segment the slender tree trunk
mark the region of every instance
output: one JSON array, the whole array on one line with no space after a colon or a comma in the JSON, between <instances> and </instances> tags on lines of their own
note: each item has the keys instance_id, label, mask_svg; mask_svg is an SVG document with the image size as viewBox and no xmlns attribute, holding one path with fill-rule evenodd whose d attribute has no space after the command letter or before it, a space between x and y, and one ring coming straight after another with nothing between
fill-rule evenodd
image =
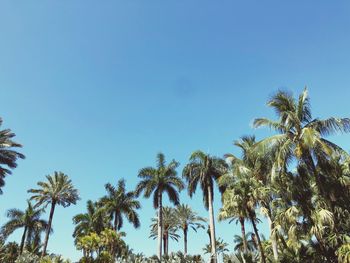
<instances>
[{"instance_id":1,"label":"slender tree trunk","mask_svg":"<svg viewBox=\"0 0 350 263\"><path fill-rule=\"evenodd\" d=\"M41 257L44 257L46 253L49 237L52 224L53 217L56 203L54 200L51 204L51 208L49 218L48 225L46 230L45 241L44 239L43 249Z\"/></svg>"},{"instance_id":2,"label":"slender tree trunk","mask_svg":"<svg viewBox=\"0 0 350 263\"><path fill-rule=\"evenodd\" d=\"M183 229L184 239L184 256L187 256L187 228L185 228Z\"/></svg>"},{"instance_id":3,"label":"slender tree trunk","mask_svg":"<svg viewBox=\"0 0 350 263\"><path fill-rule=\"evenodd\" d=\"M118 222L117 211L115 211L114 214L114 219L113 228L116 233L118 232ZM114 245L112 245L111 250L111 254L113 257L114 258L116 254L116 249Z\"/></svg>"},{"instance_id":4,"label":"slender tree trunk","mask_svg":"<svg viewBox=\"0 0 350 263\"><path fill-rule=\"evenodd\" d=\"M161 190L158 195L158 203L159 201L158 208L158 257L161 262L162 254L162 240L163 235L162 218L162 195Z\"/></svg>"},{"instance_id":5,"label":"slender tree trunk","mask_svg":"<svg viewBox=\"0 0 350 263\"><path fill-rule=\"evenodd\" d=\"M262 246L260 238L256 224L254 218L254 217L250 212L250 219L252 223L255 235L256 235L257 240L261 256L261 261L264 263L266 263L266 260L264 250Z\"/></svg>"},{"instance_id":6,"label":"slender tree trunk","mask_svg":"<svg viewBox=\"0 0 350 263\"><path fill-rule=\"evenodd\" d=\"M169 253L169 236L167 231L166 238L166 255L170 254Z\"/></svg>"},{"instance_id":7,"label":"slender tree trunk","mask_svg":"<svg viewBox=\"0 0 350 263\"><path fill-rule=\"evenodd\" d=\"M243 243L244 253L248 253L248 248L245 229L245 224L244 219L243 217L239 217L239 221L241 226L241 231Z\"/></svg>"},{"instance_id":8,"label":"slender tree trunk","mask_svg":"<svg viewBox=\"0 0 350 263\"><path fill-rule=\"evenodd\" d=\"M21 240L20 249L20 256L23 252L23 250L26 236L27 230L27 225L26 227L25 225L24 230Z\"/></svg>"},{"instance_id":9,"label":"slender tree trunk","mask_svg":"<svg viewBox=\"0 0 350 263\"><path fill-rule=\"evenodd\" d=\"M210 186L208 186L208 196L209 214L209 221L210 229L211 247L211 253L212 261L213 263L217 263L216 245L215 228L214 216L213 205L212 194L213 196L212 190Z\"/></svg>"},{"instance_id":10,"label":"slender tree trunk","mask_svg":"<svg viewBox=\"0 0 350 263\"><path fill-rule=\"evenodd\" d=\"M167 246L166 242L167 244L167 241L165 233L163 235L163 254L166 255L167 255L167 247L165 246Z\"/></svg>"}]
</instances>

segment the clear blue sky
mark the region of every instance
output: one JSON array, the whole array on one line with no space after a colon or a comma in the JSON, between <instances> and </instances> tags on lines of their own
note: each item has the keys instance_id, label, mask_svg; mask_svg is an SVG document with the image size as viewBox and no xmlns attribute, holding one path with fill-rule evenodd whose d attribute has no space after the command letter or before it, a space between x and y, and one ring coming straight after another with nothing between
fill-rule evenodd
<instances>
[{"instance_id":1,"label":"clear blue sky","mask_svg":"<svg viewBox=\"0 0 350 263\"><path fill-rule=\"evenodd\" d=\"M228 152L238 153L230 143L242 135L255 133L260 138L269 134L267 130L253 131L250 125L254 117L274 115L264 104L270 94L278 88L287 88L298 94L306 84L309 88L315 117L338 116L349 116L350 74L350 1L224 1L190 0L166 1L162 0L46 1L21 1L5 0L0 2L0 87L1 95L0 114L4 121L3 128L11 128L17 135L16 139L24 145L23 152L27 157L6 181L4 193L0 198L0 224L4 223L6 210L14 207L23 209L28 195L26 191L55 170L61 170L69 175L80 192L82 199L77 205L64 209L58 206L53 223L54 231L49 243L49 250L77 260L80 255L73 246L71 216L84 211L87 199L97 199L103 195L105 182L115 183L123 176L131 190L137 182L137 173L140 168L154 164L156 152L163 151L168 159L174 158L184 164L192 151L199 149L221 156ZM156 242L148 239L150 219L154 214L151 200L142 199L141 228L136 231L127 224L123 230L128 233L126 240L135 250L150 255L155 253ZM204 230L196 235L189 233L189 253L201 253L208 239ZM218 223L217 234L232 246L233 235L239 231L236 224ZM191 201L184 192L180 198L203 216L207 215L199 192ZM334 139L346 149L350 149L349 134ZM170 250L182 249L182 240L177 244L171 241ZM216 195L216 210L221 205ZM20 232L12 237L18 240Z\"/></svg>"}]
</instances>

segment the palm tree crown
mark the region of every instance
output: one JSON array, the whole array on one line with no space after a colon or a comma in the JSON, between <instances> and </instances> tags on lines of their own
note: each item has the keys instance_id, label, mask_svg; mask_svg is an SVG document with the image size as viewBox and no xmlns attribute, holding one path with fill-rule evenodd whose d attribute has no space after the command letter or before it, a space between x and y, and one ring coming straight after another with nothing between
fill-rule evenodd
<instances>
[{"instance_id":1,"label":"palm tree crown","mask_svg":"<svg viewBox=\"0 0 350 263\"><path fill-rule=\"evenodd\" d=\"M23 146L22 145L13 141L12 138L16 136L15 135L10 129L6 129L4 130L0 130L0 194L2 194L2 192L1 188L5 185L5 181L4 180L5 176L11 174L11 169L13 169L17 167L17 160L18 158L23 159L26 157L22 154L14 150L16 148L20 148ZM1 117L0 120L0 125L1 127L3 121Z\"/></svg>"},{"instance_id":2,"label":"palm tree crown","mask_svg":"<svg viewBox=\"0 0 350 263\"><path fill-rule=\"evenodd\" d=\"M190 157L190 163L186 165L183 171L183 176L188 183L188 194L192 197L196 191L199 184L203 192L203 200L206 210L209 206L209 193L211 199L214 200L214 182L219 179L220 176L225 173L227 166L224 160L219 158L208 155L201 151L194 151Z\"/></svg>"},{"instance_id":3,"label":"palm tree crown","mask_svg":"<svg viewBox=\"0 0 350 263\"><path fill-rule=\"evenodd\" d=\"M324 136L332 135L337 132L350 132L350 118L336 118L332 117L324 120L316 119L312 119L311 110L307 89L304 90L296 101L291 93L284 91L279 91L269 100L267 105L273 108L279 120L275 121L265 118L258 118L254 120L254 127L259 127L266 126L277 131L279 134L266 138L257 144L263 149L273 151L277 153L276 158L277 164L279 168L284 168L284 164L289 164L291 159L295 157L304 161L310 166L310 162L313 157L317 158L325 154L329 155L334 151L344 152L341 148L333 143L325 139Z\"/></svg>"},{"instance_id":4,"label":"palm tree crown","mask_svg":"<svg viewBox=\"0 0 350 263\"><path fill-rule=\"evenodd\" d=\"M142 180L138 184L135 191L137 195L140 195L143 190L144 194L144 197L149 198L153 192L153 205L155 209L159 208L159 197L164 191L168 196L171 202L178 206L179 202L179 197L178 190L180 191L185 187L182 181L177 175L176 169L180 164L174 160L173 160L166 166L164 154L160 153L157 156L157 167L146 167L140 170L138 175Z\"/></svg>"},{"instance_id":5,"label":"palm tree crown","mask_svg":"<svg viewBox=\"0 0 350 263\"><path fill-rule=\"evenodd\" d=\"M119 230L123 225L123 214L130 223L132 223L135 228L138 228L140 225L139 217L136 210L141 208L139 201L134 198L136 197L135 193L131 191L130 192L126 192L125 181L126 180L122 179L118 181L117 189L109 183L105 185L106 192L107 190L107 195L102 198L100 202L101 204L106 210L110 215L111 219L114 219L114 230Z\"/></svg>"},{"instance_id":6,"label":"palm tree crown","mask_svg":"<svg viewBox=\"0 0 350 263\"><path fill-rule=\"evenodd\" d=\"M89 234L93 232L99 234L106 228L110 228L109 221L110 220L106 217L106 213L105 209L98 207L97 203L95 203L90 200L87 203L87 212L79 214L73 217L73 223L76 225L73 233L73 237L77 239L81 237Z\"/></svg>"},{"instance_id":7,"label":"palm tree crown","mask_svg":"<svg viewBox=\"0 0 350 263\"><path fill-rule=\"evenodd\" d=\"M47 182L38 182L37 185L41 187L38 189L31 189L27 191L33 194L30 199L36 202L35 206L42 206L47 207L47 205L53 203L60 206L67 207L74 203L74 206L79 199L78 190L74 188L74 186L68 176L60 172L54 172L54 176L46 175Z\"/></svg>"}]
</instances>

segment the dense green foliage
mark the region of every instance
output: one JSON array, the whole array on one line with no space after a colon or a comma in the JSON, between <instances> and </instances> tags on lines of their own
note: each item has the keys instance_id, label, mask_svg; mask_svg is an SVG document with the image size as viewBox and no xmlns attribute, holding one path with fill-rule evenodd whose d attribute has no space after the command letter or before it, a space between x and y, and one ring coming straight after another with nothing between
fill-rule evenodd
<instances>
[{"instance_id":1,"label":"dense green foliage","mask_svg":"<svg viewBox=\"0 0 350 263\"><path fill-rule=\"evenodd\" d=\"M338 145L325 138L336 133L350 131L350 119L333 117L322 120L312 118L309 96L306 89L296 98L288 92L278 90L267 103L277 115L277 119L257 118L254 122L255 127L267 127L276 132L269 137L258 140L253 136L244 136L233 143L240 151L241 155L226 154L221 158L209 155L201 151L194 151L182 172L183 181L177 174L179 163L173 160L167 164L163 153L158 154L156 167L141 168L138 175L140 180L135 190L127 191L124 179L119 180L116 186L105 184L106 195L95 201L87 201L86 211L73 217L75 246L83 254L79 262L93 263L126 262L197 262L205 262L201 255L190 256L187 252L187 238L190 229L196 232L207 228L209 242L199 253L208 255L212 262L246 262L316 263L323 262L346 263L350 261L350 155ZM39 188L29 190L36 205L29 203L26 210L11 209L7 211L8 221L1 229L0 250L0 261L9 263L30 262L36 263L65 262L60 256L47 254L46 248L49 236L52 232L52 221L56 204L66 207L79 201L79 194L66 174L55 172L53 176L47 176L47 182L38 182ZM137 199L142 193L145 198L152 198L154 207L157 211L150 227L150 238L158 239L157 255L150 257L134 253L123 238L128 234L121 231L125 219L137 229L140 225L139 214L140 204ZM213 204L214 190L217 184L220 190L222 203L217 221L228 220L236 223L241 235L232 235L235 243L234 248L229 248L226 242L215 235L215 218ZM3 184L4 176L11 172L4 165L14 169L17 158L24 157L11 149L20 145L11 141L14 134L6 130L0 132L0 188ZM186 187L191 198L200 187L204 206L209 212L208 219L201 217L186 204L180 204L179 192ZM17 229L23 229L22 239L18 243L4 241ZM184 249L180 252L170 252L170 241L177 242L183 239ZM267 239L258 231L263 221L268 223L269 235ZM49 204L51 209L48 223L40 217ZM168 196L173 207L163 205L163 192ZM252 228L251 233L245 229L248 223ZM41 243L41 234L45 232L45 240Z\"/></svg>"}]
</instances>

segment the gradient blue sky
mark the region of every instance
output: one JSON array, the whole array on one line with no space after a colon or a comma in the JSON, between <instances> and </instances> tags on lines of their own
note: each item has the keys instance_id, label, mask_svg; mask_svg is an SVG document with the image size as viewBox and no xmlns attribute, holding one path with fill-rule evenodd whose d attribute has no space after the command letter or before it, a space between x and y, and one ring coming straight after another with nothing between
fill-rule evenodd
<instances>
[{"instance_id":1,"label":"gradient blue sky","mask_svg":"<svg viewBox=\"0 0 350 263\"><path fill-rule=\"evenodd\" d=\"M84 211L87 199L97 199L103 195L105 182L115 183L124 176L130 189L136 185L138 168L154 164L156 152L163 151L168 159L174 158L184 164L193 150L199 149L220 156L228 152L238 153L230 143L242 135L255 133L260 138L271 133L266 130L252 130L251 123L254 117L273 116L273 112L264 105L272 92L279 88L287 88L299 94L306 84L309 88L315 117L338 116L349 116L350 74L350 1L227 1L189 0L167 1L162 0L46 1L21 1L5 0L0 2L0 66L1 116L4 120L3 128L10 127L17 135L16 139L24 145L23 152L27 157L6 181L4 193L0 198L0 224L4 223L6 210L14 207L23 209L29 196L26 191L55 170L61 170L69 175L80 192L82 199L77 205L64 209L58 206L53 223L55 233L50 237L49 250L77 260L81 253L74 250L71 216ZM136 251L151 255L155 253L156 242L148 239L150 219L154 214L151 200L142 200L141 229L135 230L127 224L123 230L128 233L126 240ZM202 247L209 241L204 230L195 235L189 234L189 253L202 253ZM232 246L233 235L239 231L236 224L218 223L217 234ZM191 201L184 191L180 198L203 216L207 215L199 192ZM333 138L346 149L350 149L349 134ZM178 244L171 242L170 251L182 249L182 239ZM221 205L216 195L216 210ZM12 239L18 239L20 233L16 233ZM262 232L266 233L265 227L261 227Z\"/></svg>"}]
</instances>

